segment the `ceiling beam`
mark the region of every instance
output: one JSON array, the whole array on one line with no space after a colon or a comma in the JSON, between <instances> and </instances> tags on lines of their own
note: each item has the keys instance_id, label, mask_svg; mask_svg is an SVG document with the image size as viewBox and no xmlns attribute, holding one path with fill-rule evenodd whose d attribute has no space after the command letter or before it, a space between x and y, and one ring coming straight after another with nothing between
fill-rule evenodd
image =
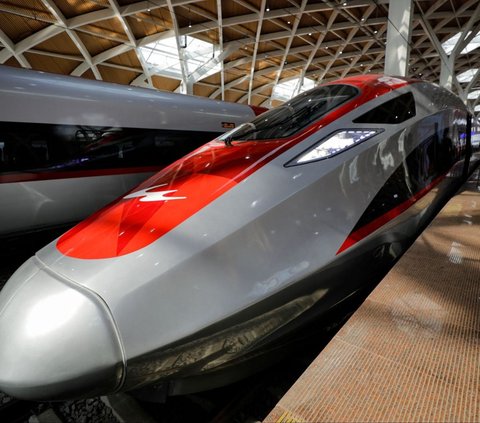
<instances>
[{"instance_id":1,"label":"ceiling beam","mask_svg":"<svg viewBox=\"0 0 480 423\"><path fill-rule=\"evenodd\" d=\"M75 45L84 58L85 62L92 71L94 75L97 80L102 80L102 77L97 67L93 64L91 56L84 44L77 33L76 33L68 27L67 20L61 11L57 6L52 0L40 0L43 4L50 12L56 20L58 25L63 29Z\"/></svg>"},{"instance_id":2,"label":"ceiling beam","mask_svg":"<svg viewBox=\"0 0 480 423\"><path fill-rule=\"evenodd\" d=\"M180 38L180 33L178 23L173 5L172 0L166 0L167 4L171 17L175 34L176 45L181 69L182 77L183 88L184 94L193 94L193 87L189 84L188 77L188 71L186 59L181 43Z\"/></svg>"},{"instance_id":3,"label":"ceiling beam","mask_svg":"<svg viewBox=\"0 0 480 423\"><path fill-rule=\"evenodd\" d=\"M143 73L146 78L148 86L153 88L152 80L148 65L143 56L141 51L137 47L137 42L136 38L125 17L121 15L120 7L117 0L109 0L110 7L111 7L115 14L115 16L120 22L123 28L123 29L129 40L129 43L134 50L137 58L143 70Z\"/></svg>"},{"instance_id":4,"label":"ceiling beam","mask_svg":"<svg viewBox=\"0 0 480 423\"><path fill-rule=\"evenodd\" d=\"M8 52L10 53L10 57L13 56L23 68L31 68L30 64L23 54L15 52L15 45L7 35L0 29L0 41Z\"/></svg>"},{"instance_id":5,"label":"ceiling beam","mask_svg":"<svg viewBox=\"0 0 480 423\"><path fill-rule=\"evenodd\" d=\"M292 44L294 38L297 34L297 30L303 13L307 4L307 0L302 0L301 6L297 9L297 13L294 16L294 20L290 35L288 39L285 47L283 56L279 66L277 72L275 79L274 86L276 86L279 80L284 68L285 64L287 64L287 60L289 53L290 48Z\"/></svg>"},{"instance_id":6,"label":"ceiling beam","mask_svg":"<svg viewBox=\"0 0 480 423\"><path fill-rule=\"evenodd\" d=\"M266 0L261 0L260 9L257 14L257 27L256 31L254 49L251 62L249 82L248 95L247 94L248 100L248 104L250 104L251 98L251 94L253 85L253 81L256 63L257 59L257 55L259 43L265 11L266 5Z\"/></svg>"},{"instance_id":7,"label":"ceiling beam","mask_svg":"<svg viewBox=\"0 0 480 423\"><path fill-rule=\"evenodd\" d=\"M16 44L10 45L10 49L6 48L0 52L0 63L2 64L6 62L11 56L16 57L21 55L29 50L35 46L59 34L65 30L61 27L53 25L49 25L41 30L36 32L33 34L20 41Z\"/></svg>"},{"instance_id":8,"label":"ceiling beam","mask_svg":"<svg viewBox=\"0 0 480 423\"><path fill-rule=\"evenodd\" d=\"M217 8L218 31L219 35L219 41L220 51L224 51L223 36L223 21L222 4L221 0L216 0ZM221 87L220 85L221 93L221 100L224 101L225 99L225 61L226 60L222 59L221 64Z\"/></svg>"}]
</instances>

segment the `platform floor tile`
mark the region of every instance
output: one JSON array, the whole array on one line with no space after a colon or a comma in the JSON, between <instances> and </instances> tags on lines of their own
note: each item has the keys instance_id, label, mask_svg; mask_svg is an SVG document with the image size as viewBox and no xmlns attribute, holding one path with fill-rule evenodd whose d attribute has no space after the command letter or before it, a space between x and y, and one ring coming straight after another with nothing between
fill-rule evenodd
<instances>
[{"instance_id":1,"label":"platform floor tile","mask_svg":"<svg viewBox=\"0 0 480 423\"><path fill-rule=\"evenodd\" d=\"M480 422L480 187L471 180L446 206L396 265L266 418L265 422L423 422Z\"/></svg>"}]
</instances>

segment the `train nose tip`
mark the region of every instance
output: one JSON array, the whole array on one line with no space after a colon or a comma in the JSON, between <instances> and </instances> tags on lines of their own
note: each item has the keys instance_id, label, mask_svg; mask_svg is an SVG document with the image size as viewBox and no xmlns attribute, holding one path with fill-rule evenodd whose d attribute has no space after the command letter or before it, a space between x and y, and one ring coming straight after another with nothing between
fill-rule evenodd
<instances>
[{"instance_id":1,"label":"train nose tip","mask_svg":"<svg viewBox=\"0 0 480 423\"><path fill-rule=\"evenodd\" d=\"M113 392L121 382L124 370L121 347L113 321L107 308L97 295L72 283L65 281L50 271L37 267L33 261L26 264L14 274L0 294L0 390L14 397L32 400L50 400L67 399L81 396L86 397Z\"/></svg>"}]
</instances>

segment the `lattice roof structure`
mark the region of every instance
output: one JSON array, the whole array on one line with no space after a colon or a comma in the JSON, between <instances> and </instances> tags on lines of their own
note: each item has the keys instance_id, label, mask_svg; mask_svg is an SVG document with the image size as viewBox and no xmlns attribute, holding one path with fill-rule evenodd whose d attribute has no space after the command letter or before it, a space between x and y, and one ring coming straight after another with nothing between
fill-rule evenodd
<instances>
[{"instance_id":1,"label":"lattice roof structure","mask_svg":"<svg viewBox=\"0 0 480 423\"><path fill-rule=\"evenodd\" d=\"M0 5L0 63L10 65L119 83L151 87L168 91L186 92L207 97L257 105L270 105L273 89L280 83L299 78L298 91L304 78L312 79L315 83L368 72L383 72L388 18L388 0L378 0L152 0L1 0ZM433 82L439 82L441 64L448 59L440 45L460 32L471 40L480 31L480 2L476 0L414 0L409 76L420 77ZM174 38L179 60L176 76L149 64L141 49L152 48L152 43ZM186 49L187 36L212 44L211 57L197 67L188 66L191 53ZM480 47L465 54L459 54L454 65L455 75L480 67ZM454 89L465 97L480 86L475 77L471 81L455 82ZM472 108L479 99L472 99Z\"/></svg>"}]
</instances>

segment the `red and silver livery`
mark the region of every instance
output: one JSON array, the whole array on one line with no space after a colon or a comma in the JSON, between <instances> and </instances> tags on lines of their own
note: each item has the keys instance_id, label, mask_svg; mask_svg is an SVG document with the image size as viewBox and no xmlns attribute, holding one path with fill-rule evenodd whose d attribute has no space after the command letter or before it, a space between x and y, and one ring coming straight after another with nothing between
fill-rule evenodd
<instances>
[{"instance_id":1,"label":"red and silver livery","mask_svg":"<svg viewBox=\"0 0 480 423\"><path fill-rule=\"evenodd\" d=\"M47 227L77 222L132 188L162 168L231 128L250 120L263 109L203 98L64 76L4 66L0 66L0 210L0 237Z\"/></svg>"},{"instance_id":2,"label":"red and silver livery","mask_svg":"<svg viewBox=\"0 0 480 423\"><path fill-rule=\"evenodd\" d=\"M381 260L397 259L406 241L426 223L478 163L477 127L461 100L443 88L421 81L371 75L349 78L315 88L198 148L84 221L31 257L11 278L0 294L0 390L21 398L58 399L134 390L152 383L169 385L169 394L217 384L222 375L266 349L304 323L318 317L362 287L365 274Z\"/></svg>"}]
</instances>

